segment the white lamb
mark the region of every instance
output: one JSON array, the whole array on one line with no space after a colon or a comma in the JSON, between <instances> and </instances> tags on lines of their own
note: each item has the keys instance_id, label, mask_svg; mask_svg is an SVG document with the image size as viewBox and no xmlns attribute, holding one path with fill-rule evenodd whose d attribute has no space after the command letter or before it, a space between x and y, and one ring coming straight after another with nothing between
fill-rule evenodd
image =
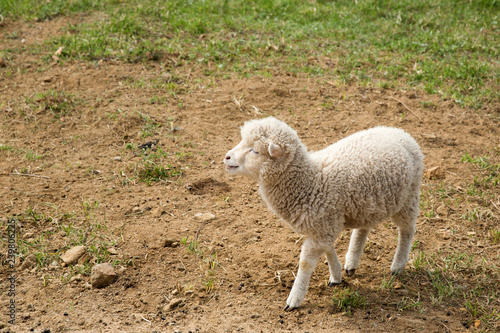
<instances>
[{"instance_id":1,"label":"white lamb","mask_svg":"<svg viewBox=\"0 0 500 333\"><path fill-rule=\"evenodd\" d=\"M385 127L378 127L356 133L320 151L309 153L295 131L282 121L271 117L263 119L247 121L241 129L242 141L226 154L224 161L229 174L247 176L258 181L261 195L271 210L285 221L296 232L307 235L301 250L298 273L284 310L297 308L301 305L307 292L311 275L321 255L326 253L330 273L329 285L340 284L342 279L342 268L334 248L334 241L344 228L354 228L346 257L345 269L348 276L353 275L359 263L369 231L382 221L391 218L399 230L399 241L390 271L395 274L403 270L408 260L419 209L419 193L423 168L423 156L419 146L413 138L401 129Z\"/></svg>"}]
</instances>

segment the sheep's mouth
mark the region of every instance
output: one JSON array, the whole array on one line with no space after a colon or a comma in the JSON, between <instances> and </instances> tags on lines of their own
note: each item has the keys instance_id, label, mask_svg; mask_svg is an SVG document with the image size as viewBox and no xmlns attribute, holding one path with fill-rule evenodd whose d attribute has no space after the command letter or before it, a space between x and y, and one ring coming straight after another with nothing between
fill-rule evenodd
<instances>
[{"instance_id":1,"label":"sheep's mouth","mask_svg":"<svg viewBox=\"0 0 500 333\"><path fill-rule=\"evenodd\" d=\"M226 170L228 171L237 169L239 166L234 166L226 165Z\"/></svg>"}]
</instances>

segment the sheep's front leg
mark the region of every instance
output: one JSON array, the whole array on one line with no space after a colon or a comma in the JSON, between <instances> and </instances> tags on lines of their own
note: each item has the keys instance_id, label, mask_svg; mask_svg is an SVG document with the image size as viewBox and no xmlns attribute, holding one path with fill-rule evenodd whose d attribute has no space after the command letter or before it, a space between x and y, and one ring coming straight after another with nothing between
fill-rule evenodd
<instances>
[{"instance_id":1,"label":"sheep's front leg","mask_svg":"<svg viewBox=\"0 0 500 333\"><path fill-rule=\"evenodd\" d=\"M285 311L295 309L301 305L306 295L311 276L320 256L324 253L324 249L316 244L314 240L310 238L307 238L304 243L301 250L298 273L288 298L286 308L285 306Z\"/></svg>"},{"instance_id":2,"label":"sheep's front leg","mask_svg":"<svg viewBox=\"0 0 500 333\"><path fill-rule=\"evenodd\" d=\"M352 233L347 254L346 253L345 269L347 276L353 276L359 264L361 256L362 256L367 237L370 231L369 229L354 229Z\"/></svg>"}]
</instances>

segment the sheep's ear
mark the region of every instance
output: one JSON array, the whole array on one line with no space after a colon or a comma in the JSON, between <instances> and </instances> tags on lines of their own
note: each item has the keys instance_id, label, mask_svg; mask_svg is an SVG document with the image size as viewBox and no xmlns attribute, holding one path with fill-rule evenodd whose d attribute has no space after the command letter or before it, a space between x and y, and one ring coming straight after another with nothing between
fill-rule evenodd
<instances>
[{"instance_id":1,"label":"sheep's ear","mask_svg":"<svg viewBox=\"0 0 500 333\"><path fill-rule=\"evenodd\" d=\"M272 141L269 145L268 150L271 157L281 157L283 154L283 150L280 146L275 144Z\"/></svg>"}]
</instances>

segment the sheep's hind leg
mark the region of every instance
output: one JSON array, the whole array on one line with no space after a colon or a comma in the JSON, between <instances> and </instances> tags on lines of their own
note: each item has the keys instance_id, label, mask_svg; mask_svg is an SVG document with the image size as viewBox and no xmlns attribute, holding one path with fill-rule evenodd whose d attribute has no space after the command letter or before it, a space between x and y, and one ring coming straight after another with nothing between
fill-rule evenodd
<instances>
[{"instance_id":1,"label":"sheep's hind leg","mask_svg":"<svg viewBox=\"0 0 500 333\"><path fill-rule=\"evenodd\" d=\"M334 246L332 245L326 252L326 256L329 268L330 275L329 280L328 286L339 285L342 281L342 266L337 256Z\"/></svg>"},{"instance_id":2,"label":"sheep's hind leg","mask_svg":"<svg viewBox=\"0 0 500 333\"><path fill-rule=\"evenodd\" d=\"M352 233L347 254L346 255L345 270L347 275L350 276L354 275L360 261L368 235L370 231L369 229L354 229Z\"/></svg>"},{"instance_id":3,"label":"sheep's hind leg","mask_svg":"<svg viewBox=\"0 0 500 333\"><path fill-rule=\"evenodd\" d=\"M326 251L311 238L307 238L304 243L301 250L298 273L286 303L285 311L294 309L300 306L305 298L312 273L317 264L319 257Z\"/></svg>"},{"instance_id":4,"label":"sheep's hind leg","mask_svg":"<svg viewBox=\"0 0 500 333\"><path fill-rule=\"evenodd\" d=\"M409 258L409 254L411 249L412 242L415 232L415 226L418 213L418 209L409 209L403 212L401 212L392 217L392 221L398 226L398 230L399 236L398 244L394 258L391 267L391 273L396 274L400 272L404 269ZM417 203L417 208L418 206L418 201Z\"/></svg>"}]
</instances>

